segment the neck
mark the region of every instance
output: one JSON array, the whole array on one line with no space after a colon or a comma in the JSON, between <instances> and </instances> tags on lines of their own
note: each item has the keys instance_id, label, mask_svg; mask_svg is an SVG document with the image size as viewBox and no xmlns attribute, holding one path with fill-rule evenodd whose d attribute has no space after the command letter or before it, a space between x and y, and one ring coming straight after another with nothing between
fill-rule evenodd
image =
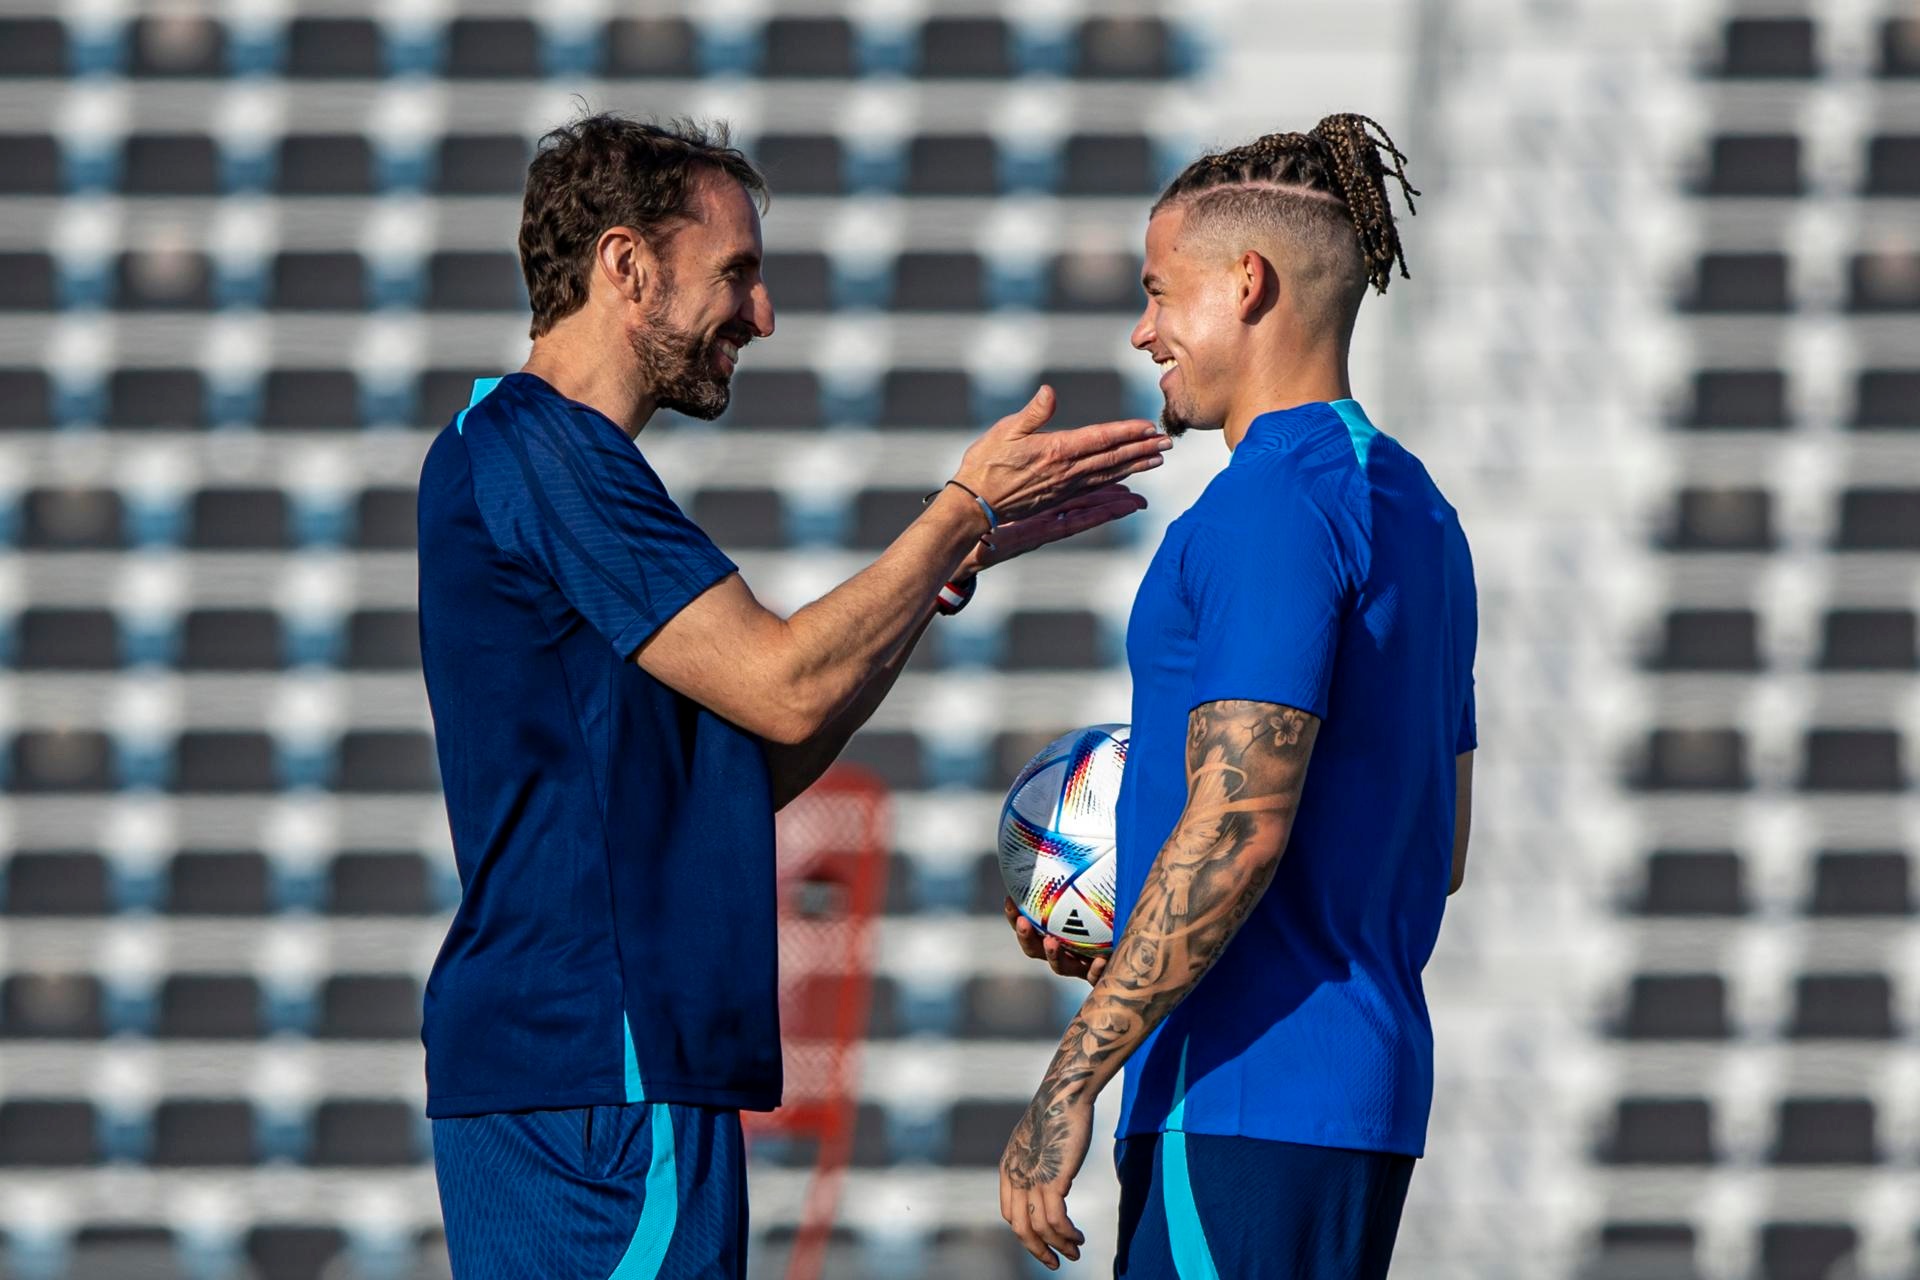
<instances>
[{"instance_id":1,"label":"neck","mask_svg":"<svg viewBox=\"0 0 1920 1280\"><path fill-rule=\"evenodd\" d=\"M536 340L521 371L538 376L564 396L603 413L631 437L636 437L653 415L656 405L642 381L624 332L587 332L590 326L584 311L567 318ZM608 359L607 352L617 352L621 358Z\"/></svg>"},{"instance_id":2,"label":"neck","mask_svg":"<svg viewBox=\"0 0 1920 1280\"><path fill-rule=\"evenodd\" d=\"M1253 420L1262 414L1294 408L1304 404L1351 398L1346 345L1342 344L1267 362L1243 382L1224 423L1224 440L1230 451L1236 448Z\"/></svg>"}]
</instances>

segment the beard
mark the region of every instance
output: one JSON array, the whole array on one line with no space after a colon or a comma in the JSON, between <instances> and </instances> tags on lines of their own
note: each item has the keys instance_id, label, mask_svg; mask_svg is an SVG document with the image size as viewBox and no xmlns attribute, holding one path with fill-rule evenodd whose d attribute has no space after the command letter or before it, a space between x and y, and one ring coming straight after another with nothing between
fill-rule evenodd
<instances>
[{"instance_id":1,"label":"beard","mask_svg":"<svg viewBox=\"0 0 1920 1280\"><path fill-rule=\"evenodd\" d=\"M704 336L671 325L663 301L648 311L646 326L631 332L630 340L642 378L657 406L700 420L713 420L726 410L730 401L730 373L721 373L716 365L717 348L723 337L745 346L745 338L727 331Z\"/></svg>"},{"instance_id":2,"label":"beard","mask_svg":"<svg viewBox=\"0 0 1920 1280\"><path fill-rule=\"evenodd\" d=\"M1172 396L1167 396L1160 417L1160 424L1170 437L1178 439L1190 430L1204 430L1217 429L1220 424L1204 421L1177 405Z\"/></svg>"}]
</instances>

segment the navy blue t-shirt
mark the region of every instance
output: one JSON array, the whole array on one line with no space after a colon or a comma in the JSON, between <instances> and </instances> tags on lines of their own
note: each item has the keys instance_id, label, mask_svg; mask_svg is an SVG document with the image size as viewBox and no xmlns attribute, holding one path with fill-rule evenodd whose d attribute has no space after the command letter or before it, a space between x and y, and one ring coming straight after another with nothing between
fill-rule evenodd
<instances>
[{"instance_id":1,"label":"navy blue t-shirt","mask_svg":"<svg viewBox=\"0 0 1920 1280\"><path fill-rule=\"evenodd\" d=\"M1138 592L1126 639L1134 690L1130 746L1119 803L1116 934L1125 927L1148 873L1187 802L1186 747L1190 710L1209 701L1253 700L1293 706L1322 719L1287 846L1273 881L1219 960L1127 1065L1120 1135L1169 1130L1421 1155L1432 1094L1432 1033L1420 975L1437 937L1451 876L1457 755L1477 746L1472 677L1478 619L1470 553L1457 516L1415 456L1371 424L1355 401L1314 402L1254 419L1226 467L1167 531Z\"/></svg>"},{"instance_id":2,"label":"navy blue t-shirt","mask_svg":"<svg viewBox=\"0 0 1920 1280\"><path fill-rule=\"evenodd\" d=\"M629 659L678 610L736 568L676 506L633 442L613 421L526 373L476 385L476 401L436 438L423 467L418 500L421 650L463 897L426 987L424 1032L430 1117L649 1101L766 1110L778 1105L782 1081L777 1008L773 805L762 741L664 685Z\"/></svg>"}]
</instances>

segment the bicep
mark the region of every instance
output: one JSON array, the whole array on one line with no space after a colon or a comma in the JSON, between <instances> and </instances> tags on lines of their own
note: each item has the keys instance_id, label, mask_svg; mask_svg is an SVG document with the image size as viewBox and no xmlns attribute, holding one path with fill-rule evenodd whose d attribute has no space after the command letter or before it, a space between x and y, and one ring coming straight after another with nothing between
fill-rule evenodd
<instances>
[{"instance_id":1,"label":"bicep","mask_svg":"<svg viewBox=\"0 0 1920 1280\"><path fill-rule=\"evenodd\" d=\"M737 572L719 580L662 623L631 656L638 665L666 685L735 724L771 741L786 742L804 736L783 699L779 660L785 638L787 622L763 606Z\"/></svg>"},{"instance_id":2,"label":"bicep","mask_svg":"<svg viewBox=\"0 0 1920 1280\"><path fill-rule=\"evenodd\" d=\"M1304 785L1308 764L1321 721L1315 714L1286 704L1255 700L1235 699L1204 702L1190 711L1187 750L1187 819L1216 831L1222 847L1251 850L1277 858L1283 849Z\"/></svg>"},{"instance_id":3,"label":"bicep","mask_svg":"<svg viewBox=\"0 0 1920 1280\"><path fill-rule=\"evenodd\" d=\"M1467 859L1470 833L1471 802L1473 786L1473 751L1468 751L1456 756L1456 813L1455 817L1451 876L1449 893L1457 891L1463 883Z\"/></svg>"}]
</instances>

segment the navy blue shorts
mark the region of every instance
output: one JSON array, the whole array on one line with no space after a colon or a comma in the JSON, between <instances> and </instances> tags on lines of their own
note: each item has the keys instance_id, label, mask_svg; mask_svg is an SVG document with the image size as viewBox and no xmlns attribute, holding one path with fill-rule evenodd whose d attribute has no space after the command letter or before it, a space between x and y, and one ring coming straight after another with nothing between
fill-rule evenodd
<instances>
[{"instance_id":1,"label":"navy blue shorts","mask_svg":"<svg viewBox=\"0 0 1920 1280\"><path fill-rule=\"evenodd\" d=\"M457 1280L532 1280L537 1277L633 1280L688 1280L745 1276L748 1221L745 1151L738 1112L665 1103L621 1105L437 1119L433 1121L434 1158L451 1265Z\"/></svg>"},{"instance_id":2,"label":"navy blue shorts","mask_svg":"<svg viewBox=\"0 0 1920 1280\"><path fill-rule=\"evenodd\" d=\"M1378 1280L1386 1276L1414 1163L1414 1157L1240 1137L1174 1133L1129 1136L1115 1144L1115 1159L1121 1186L1119 1237L1114 1274L1134 1280Z\"/></svg>"}]
</instances>

